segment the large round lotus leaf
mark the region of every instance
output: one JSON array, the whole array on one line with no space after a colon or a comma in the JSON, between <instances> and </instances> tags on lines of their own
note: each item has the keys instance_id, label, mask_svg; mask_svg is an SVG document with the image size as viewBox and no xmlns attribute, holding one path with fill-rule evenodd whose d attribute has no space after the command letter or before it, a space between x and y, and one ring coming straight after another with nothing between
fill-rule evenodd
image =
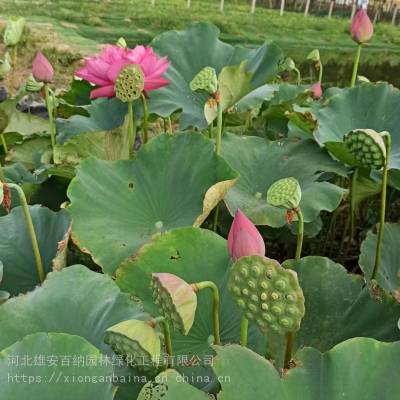
<instances>
[{"instance_id":1,"label":"large round lotus leaf","mask_svg":"<svg viewBox=\"0 0 400 400\"><path fill-rule=\"evenodd\" d=\"M343 189L328 182L319 182L322 172L344 173L343 167L336 162L323 150L319 148L312 140L294 141L280 141L270 142L262 138L249 136L240 136L232 134L226 134L223 139L222 148L223 157L240 173L240 177L236 185L230 189L225 198L228 209L233 216L239 207L256 225L267 225L273 227L280 227L286 224L286 210L268 205L266 199L266 194L269 187L279 179L293 177L299 181L302 192L302 197L300 205L306 222L314 221L322 210L334 211L342 199Z\"/></svg>"},{"instance_id":2,"label":"large round lotus leaf","mask_svg":"<svg viewBox=\"0 0 400 400\"><path fill-rule=\"evenodd\" d=\"M5 290L14 295L26 292L33 289L40 282L36 267L32 246L25 219L22 207L14 207L10 214L0 218L0 258L3 263L4 269L4 273L3 280L0 284L0 289ZM53 268L57 269L62 268L65 264L65 257L70 228L70 216L63 210L58 212L54 212L47 208L36 205L29 207L39 246L45 273L50 272Z\"/></svg>"},{"instance_id":3,"label":"large round lotus leaf","mask_svg":"<svg viewBox=\"0 0 400 400\"><path fill-rule=\"evenodd\" d=\"M217 284L220 290L221 304L221 331L222 341L227 343L239 341L241 318L240 310L235 306L226 286L231 261L228 253L226 240L211 231L199 228L179 228L165 234L155 236L151 242L143 246L135 256L123 262L116 272L117 282L122 290L130 293L140 298L146 310L155 315L159 313L153 301L150 285L151 274L157 272L165 272L175 274L189 283L195 283L203 281L212 281ZM187 336L182 336L179 332L174 332L173 344L175 352L184 355L190 354L203 353L209 349L209 339L213 332L212 309L212 295L210 290L206 289L198 293L198 302L194 324ZM253 327L250 331L250 344L256 347L261 335Z\"/></svg>"},{"instance_id":4,"label":"large round lotus leaf","mask_svg":"<svg viewBox=\"0 0 400 400\"><path fill-rule=\"evenodd\" d=\"M182 128L193 126L204 128L207 124L204 114L204 106L209 95L205 92L192 92L189 85L193 78L205 67L213 67L218 75L225 66L237 66L244 61L246 70L252 73L251 88L255 88L262 85L277 73L278 64L282 56L281 50L274 44L266 43L256 49L246 49L242 47L236 47L218 40L219 30L213 25L205 23L198 23L184 31L173 31L162 33L153 40L151 45L159 55L168 57L172 64L164 76L171 81L168 86L149 93L150 101L149 100L150 111L166 117L176 110L183 110L180 122Z\"/></svg>"},{"instance_id":5,"label":"large round lotus leaf","mask_svg":"<svg viewBox=\"0 0 400 400\"><path fill-rule=\"evenodd\" d=\"M392 149L390 155L389 168L393 168L400 169L400 141L398 116L400 113L400 91L387 83L382 83L374 84L366 83L351 89L346 89L329 99L326 106L316 110L316 117L318 121L318 128L314 135L319 143L334 142L342 142L344 135L355 129L373 129L378 132L387 131L391 134L392 142Z\"/></svg>"},{"instance_id":6,"label":"large round lotus leaf","mask_svg":"<svg viewBox=\"0 0 400 400\"><path fill-rule=\"evenodd\" d=\"M306 313L301 325L301 329L296 335L296 341L297 347L310 346L322 351L326 351L335 345L349 338L364 336L390 342L400 340L400 332L397 327L397 323L400 312L400 305L396 304L391 297L384 294L374 294L369 292L361 276L349 274L344 267L324 257L305 257L299 261L291 260L284 263L285 267L293 268L297 273L305 298Z\"/></svg>"},{"instance_id":7,"label":"large round lotus leaf","mask_svg":"<svg viewBox=\"0 0 400 400\"><path fill-rule=\"evenodd\" d=\"M0 352L0 396L2 400L12 400L28 398L32 400L65 400L76 399L87 400L91 399L104 400L112 400L115 392L111 379L113 372L112 364L102 362L101 353L82 337L59 333L37 333L33 335L29 335Z\"/></svg>"},{"instance_id":8,"label":"large round lotus leaf","mask_svg":"<svg viewBox=\"0 0 400 400\"><path fill-rule=\"evenodd\" d=\"M112 273L123 260L130 256L155 233L162 232L181 226L200 225L216 204L237 179L238 175L223 159L215 154L213 143L199 133L183 133L175 135L160 135L141 148L134 160L110 162L93 159L84 160L77 171L77 176L70 185L68 195L72 203L69 209L73 218L73 230L74 238L80 247L90 252L95 260L105 272Z\"/></svg>"},{"instance_id":9,"label":"large round lotus leaf","mask_svg":"<svg viewBox=\"0 0 400 400\"><path fill-rule=\"evenodd\" d=\"M396 224L386 223L384 226L384 233L382 249L381 263L379 271L376 278L380 286L385 290L393 294L394 298L400 303L400 250L399 246L400 240L400 224ZM359 260L359 264L369 281L374 267L377 242L377 235L371 231L369 231L366 238L361 247L361 252Z\"/></svg>"},{"instance_id":10,"label":"large round lotus leaf","mask_svg":"<svg viewBox=\"0 0 400 400\"><path fill-rule=\"evenodd\" d=\"M213 362L213 369L219 380L221 389L218 395L218 400L268 399L281 400L374 400L378 399L397 400L400 389L400 383L397 366L400 355L400 342L387 344L379 342L369 338L355 338L339 344L324 355L312 348L307 348L296 354L297 366L285 373L282 379L277 370L269 361L246 348L236 345L230 345L223 347L215 346L217 355ZM200 391L190 391L190 385L185 383L188 387L184 391L183 384L177 385L172 381L182 382L182 377L173 372L160 374L157 380L167 386L164 397L139 397L139 400L150 399L164 399L185 400L189 397L195 399L202 399Z\"/></svg>"},{"instance_id":11,"label":"large round lotus leaf","mask_svg":"<svg viewBox=\"0 0 400 400\"><path fill-rule=\"evenodd\" d=\"M105 350L109 348L103 341L104 332L109 327L119 322L130 319L142 319L143 315L140 306L132 301L127 294L122 294L110 277L93 272L83 266L71 266L59 272L53 272L48 275L42 286L23 296L16 297L11 299L1 306L0 321L0 350L16 341L20 340L26 335L38 332L57 332L73 334L84 337L99 349Z\"/></svg>"}]
</instances>

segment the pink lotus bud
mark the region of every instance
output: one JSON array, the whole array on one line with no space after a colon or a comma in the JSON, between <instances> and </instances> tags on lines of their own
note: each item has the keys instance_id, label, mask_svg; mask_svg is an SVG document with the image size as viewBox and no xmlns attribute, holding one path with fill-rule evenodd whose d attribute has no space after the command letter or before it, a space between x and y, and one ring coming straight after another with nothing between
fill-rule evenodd
<instances>
[{"instance_id":1,"label":"pink lotus bud","mask_svg":"<svg viewBox=\"0 0 400 400\"><path fill-rule=\"evenodd\" d=\"M235 261L241 257L246 256L258 255L263 256L265 255L265 245L262 237L253 223L238 209L236 212L234 220L231 226L228 238L228 250L233 261Z\"/></svg>"},{"instance_id":2,"label":"pink lotus bud","mask_svg":"<svg viewBox=\"0 0 400 400\"><path fill-rule=\"evenodd\" d=\"M38 52L33 62L32 67L32 73L36 81L43 82L47 83L52 81L54 75L54 71L52 66L45 56L40 52Z\"/></svg>"},{"instance_id":3,"label":"pink lotus bud","mask_svg":"<svg viewBox=\"0 0 400 400\"><path fill-rule=\"evenodd\" d=\"M322 95L322 89L321 84L320 82L317 82L312 86L311 90L312 92L312 96L316 99L320 98Z\"/></svg>"},{"instance_id":4,"label":"pink lotus bud","mask_svg":"<svg viewBox=\"0 0 400 400\"><path fill-rule=\"evenodd\" d=\"M356 42L360 44L369 41L373 35L373 25L365 9L361 8L356 14L352 22L351 29L351 33L352 39Z\"/></svg>"}]
</instances>

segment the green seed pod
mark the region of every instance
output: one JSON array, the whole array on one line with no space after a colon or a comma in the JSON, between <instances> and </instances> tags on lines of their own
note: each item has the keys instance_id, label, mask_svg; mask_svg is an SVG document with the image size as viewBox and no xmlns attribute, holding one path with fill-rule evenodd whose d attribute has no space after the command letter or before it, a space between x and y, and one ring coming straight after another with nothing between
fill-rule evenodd
<instances>
[{"instance_id":1,"label":"green seed pod","mask_svg":"<svg viewBox=\"0 0 400 400\"><path fill-rule=\"evenodd\" d=\"M11 61L10 56L8 52L6 52L3 59L0 59L0 80L4 79L10 71L11 69Z\"/></svg>"},{"instance_id":2,"label":"green seed pod","mask_svg":"<svg viewBox=\"0 0 400 400\"><path fill-rule=\"evenodd\" d=\"M24 30L26 19L21 17L13 16L8 19L8 21L4 33L3 37L3 41L6 46L14 46L18 44L21 39Z\"/></svg>"},{"instance_id":3,"label":"green seed pod","mask_svg":"<svg viewBox=\"0 0 400 400\"><path fill-rule=\"evenodd\" d=\"M194 322L195 314L197 306L197 296L191 285L186 282L182 279L172 274L166 273L152 273L152 279L153 299L155 300L161 297L161 308L160 310L165 318L170 321L174 329L178 330L184 335L188 334Z\"/></svg>"},{"instance_id":4,"label":"green seed pod","mask_svg":"<svg viewBox=\"0 0 400 400\"><path fill-rule=\"evenodd\" d=\"M161 342L160 337L156 330L148 324L148 322L137 320L128 320L117 324L107 329L105 333L104 342L110 345L115 353L124 357L129 365L136 368L141 371L154 375L158 372L163 365L163 358L161 352Z\"/></svg>"},{"instance_id":5,"label":"green seed pod","mask_svg":"<svg viewBox=\"0 0 400 400\"><path fill-rule=\"evenodd\" d=\"M279 334L284 334L297 331L300 327L301 321L305 313L304 298L303 293L298 281L296 273L292 270L283 268L277 261L260 256L256 255L239 258L232 266L229 277L228 284L228 288L234 300L242 310L246 310L245 314L246 318L257 324L261 331L267 334L272 331ZM242 280L239 284L234 277L241 275L243 268L250 270L256 266L259 268L260 274L256 285L249 284L250 281Z\"/></svg>"},{"instance_id":6,"label":"green seed pod","mask_svg":"<svg viewBox=\"0 0 400 400\"><path fill-rule=\"evenodd\" d=\"M294 209L298 207L300 203L302 195L301 188L299 182L295 178L291 177L281 179L273 183L270 187L267 192L267 203L277 207L289 209Z\"/></svg>"},{"instance_id":7,"label":"green seed pod","mask_svg":"<svg viewBox=\"0 0 400 400\"><path fill-rule=\"evenodd\" d=\"M371 129L356 129L345 135L343 140L346 147L358 163L360 167L364 167L374 169L381 169L385 165L386 157L386 146L381 134Z\"/></svg>"},{"instance_id":8,"label":"green seed pod","mask_svg":"<svg viewBox=\"0 0 400 400\"><path fill-rule=\"evenodd\" d=\"M125 102L129 102L134 100L140 98L144 89L144 74L141 68L138 64L131 64L124 67L118 76L115 85L116 97Z\"/></svg>"},{"instance_id":9,"label":"green seed pod","mask_svg":"<svg viewBox=\"0 0 400 400\"><path fill-rule=\"evenodd\" d=\"M205 67L196 75L190 83L190 87L191 91L202 90L206 91L211 94L217 92L218 88L218 81L216 72L214 68L210 67Z\"/></svg>"},{"instance_id":10,"label":"green seed pod","mask_svg":"<svg viewBox=\"0 0 400 400\"><path fill-rule=\"evenodd\" d=\"M9 118L7 114L4 110L0 108L0 134L4 132L4 131L7 127L9 123Z\"/></svg>"}]
</instances>

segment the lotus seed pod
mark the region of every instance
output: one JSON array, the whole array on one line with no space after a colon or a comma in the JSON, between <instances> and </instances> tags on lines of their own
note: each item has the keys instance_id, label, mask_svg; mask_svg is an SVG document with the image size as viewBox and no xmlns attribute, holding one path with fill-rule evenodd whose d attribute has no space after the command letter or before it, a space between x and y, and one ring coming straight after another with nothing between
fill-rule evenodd
<instances>
[{"instance_id":1,"label":"lotus seed pod","mask_svg":"<svg viewBox=\"0 0 400 400\"><path fill-rule=\"evenodd\" d=\"M251 320L266 334L272 332L283 335L289 332L294 332L298 330L302 319L305 313L304 296L298 281L296 273L292 270L283 268L277 261L258 255L242 257L233 264L230 273L228 283L228 288L239 307L243 310L247 319ZM239 284L235 278L242 275L243 268L252 271L255 265L259 268L260 275L257 279L257 284L253 285L251 280L242 280Z\"/></svg>"},{"instance_id":2,"label":"lotus seed pod","mask_svg":"<svg viewBox=\"0 0 400 400\"><path fill-rule=\"evenodd\" d=\"M386 158L386 146L381 134L371 129L358 129L348 133L344 137L344 143L346 147L360 166L373 169L380 169L384 166Z\"/></svg>"},{"instance_id":3,"label":"lotus seed pod","mask_svg":"<svg viewBox=\"0 0 400 400\"><path fill-rule=\"evenodd\" d=\"M152 280L153 298L155 299L162 298L161 311L164 317L171 322L174 329L178 330L184 335L188 334L194 322L195 314L197 306L197 296L191 285L175 275L167 273L152 273Z\"/></svg>"},{"instance_id":4,"label":"lotus seed pod","mask_svg":"<svg viewBox=\"0 0 400 400\"><path fill-rule=\"evenodd\" d=\"M291 177L281 179L272 184L268 190L267 195L267 203L268 203L274 206L289 209L294 209L299 206L302 195L301 188L299 182L295 178Z\"/></svg>"},{"instance_id":5,"label":"lotus seed pod","mask_svg":"<svg viewBox=\"0 0 400 400\"><path fill-rule=\"evenodd\" d=\"M12 16L8 19L6 27L4 33L3 37L3 41L6 46L14 46L18 44L21 39L24 30L26 19L21 17Z\"/></svg>"},{"instance_id":6,"label":"lotus seed pod","mask_svg":"<svg viewBox=\"0 0 400 400\"><path fill-rule=\"evenodd\" d=\"M4 131L7 127L9 123L9 118L7 114L4 110L0 108L0 134L4 132Z\"/></svg>"},{"instance_id":7,"label":"lotus seed pod","mask_svg":"<svg viewBox=\"0 0 400 400\"><path fill-rule=\"evenodd\" d=\"M216 72L214 68L210 67L205 67L196 75L190 83L190 89L193 91L200 90L204 90L210 93L210 94L214 94L218 89L218 81Z\"/></svg>"},{"instance_id":8,"label":"lotus seed pod","mask_svg":"<svg viewBox=\"0 0 400 400\"><path fill-rule=\"evenodd\" d=\"M138 64L131 64L126 66L125 66L119 74L116 81L115 86L116 97L125 102L129 102L139 98L144 90L144 74L141 68Z\"/></svg>"},{"instance_id":9,"label":"lotus seed pod","mask_svg":"<svg viewBox=\"0 0 400 400\"><path fill-rule=\"evenodd\" d=\"M124 357L129 365L149 374L155 375L163 365L163 358L161 352L161 342L160 337L156 330L148 324L148 322L137 320L128 320L117 324L107 329L104 338L104 342L110 345L115 353Z\"/></svg>"}]
</instances>

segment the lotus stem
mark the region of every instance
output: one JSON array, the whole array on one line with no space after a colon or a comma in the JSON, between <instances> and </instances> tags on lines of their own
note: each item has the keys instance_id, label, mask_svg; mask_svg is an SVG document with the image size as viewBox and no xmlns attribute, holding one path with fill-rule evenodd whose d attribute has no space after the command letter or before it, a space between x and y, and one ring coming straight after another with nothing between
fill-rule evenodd
<instances>
[{"instance_id":1,"label":"lotus stem","mask_svg":"<svg viewBox=\"0 0 400 400\"><path fill-rule=\"evenodd\" d=\"M0 162L0 182L3 182L4 184L5 180L5 176L3 170L3 168Z\"/></svg>"},{"instance_id":2,"label":"lotus stem","mask_svg":"<svg viewBox=\"0 0 400 400\"><path fill-rule=\"evenodd\" d=\"M241 327L241 346L245 347L247 346L248 332L248 319L243 316L242 318Z\"/></svg>"},{"instance_id":3,"label":"lotus stem","mask_svg":"<svg viewBox=\"0 0 400 400\"><path fill-rule=\"evenodd\" d=\"M15 83L15 73L17 62L17 45L14 45L12 48L12 74L11 78L12 84L15 88L16 81Z\"/></svg>"},{"instance_id":4,"label":"lotus stem","mask_svg":"<svg viewBox=\"0 0 400 400\"><path fill-rule=\"evenodd\" d=\"M213 231L216 232L217 232L218 223L219 213L219 203L218 203L215 208L214 214L213 227Z\"/></svg>"},{"instance_id":5,"label":"lotus stem","mask_svg":"<svg viewBox=\"0 0 400 400\"><path fill-rule=\"evenodd\" d=\"M44 84L45 97L46 105L48 112L49 123L50 129L51 142L53 153L53 161L54 159L54 151L56 143L56 133L54 121L54 108L52 104L50 103L51 101L49 89L47 84Z\"/></svg>"},{"instance_id":6,"label":"lotus stem","mask_svg":"<svg viewBox=\"0 0 400 400\"><path fill-rule=\"evenodd\" d=\"M204 289L208 288L212 290L213 296L213 321L214 337L214 341L216 345L221 345L220 332L219 309L220 305L219 292L218 287L211 281L203 281L205 282L196 283L192 285L193 289L197 292Z\"/></svg>"},{"instance_id":7,"label":"lotus stem","mask_svg":"<svg viewBox=\"0 0 400 400\"><path fill-rule=\"evenodd\" d=\"M171 117L169 116L167 117L168 125L168 133L171 135L173 135L173 131Z\"/></svg>"},{"instance_id":8,"label":"lotus stem","mask_svg":"<svg viewBox=\"0 0 400 400\"><path fill-rule=\"evenodd\" d=\"M37 270L38 275L41 283L44 281L45 277L43 266L38 243L35 231L29 209L26 199L25 194L20 186L16 184L8 183L9 188L13 188L17 191L20 201L20 203L23 209L27 227L31 242L36 264Z\"/></svg>"},{"instance_id":9,"label":"lotus stem","mask_svg":"<svg viewBox=\"0 0 400 400\"><path fill-rule=\"evenodd\" d=\"M0 134L1 141L5 154L9 153L8 152L8 148L7 143L5 139L3 132L2 134Z\"/></svg>"},{"instance_id":10,"label":"lotus stem","mask_svg":"<svg viewBox=\"0 0 400 400\"><path fill-rule=\"evenodd\" d=\"M384 233L384 228L386 209L387 185L388 166L389 162L389 157L391 149L391 137L389 133L385 132L384 136L386 139L386 158L384 166L382 181L381 203L380 216L380 222L378 234L376 253L375 260L374 268L371 276L371 280L376 278L377 274L379 273L382 250L382 246Z\"/></svg>"},{"instance_id":11,"label":"lotus stem","mask_svg":"<svg viewBox=\"0 0 400 400\"><path fill-rule=\"evenodd\" d=\"M357 48L357 49L353 66L352 76L350 86L352 88L355 86L358 70L360 59L362 44L359 44Z\"/></svg>"},{"instance_id":12,"label":"lotus stem","mask_svg":"<svg viewBox=\"0 0 400 400\"><path fill-rule=\"evenodd\" d=\"M301 257L302 249L304 234L304 218L302 213L299 207L293 210L296 212L298 219L298 234L297 241L296 255L295 257L298 261Z\"/></svg>"},{"instance_id":13,"label":"lotus stem","mask_svg":"<svg viewBox=\"0 0 400 400\"><path fill-rule=\"evenodd\" d=\"M318 82L321 83L322 83L323 71L323 66L320 60L319 63L319 73Z\"/></svg>"},{"instance_id":14,"label":"lotus stem","mask_svg":"<svg viewBox=\"0 0 400 400\"><path fill-rule=\"evenodd\" d=\"M142 127L143 131L143 144L147 143L148 141L148 110L147 101L143 93L142 92L141 98L142 102L143 114L143 123Z\"/></svg>"},{"instance_id":15,"label":"lotus stem","mask_svg":"<svg viewBox=\"0 0 400 400\"><path fill-rule=\"evenodd\" d=\"M294 341L294 334L293 332L289 332L287 335L287 342L285 356L284 363L284 367L285 369L289 369L290 367L290 362L292 358L293 347Z\"/></svg>"},{"instance_id":16,"label":"lotus stem","mask_svg":"<svg viewBox=\"0 0 400 400\"><path fill-rule=\"evenodd\" d=\"M172 343L171 335L169 325L167 321L164 317L160 316L153 319L149 321L150 326L154 326L153 327L157 324L161 324L162 325L165 344L165 348L166 352L168 355L168 368L172 368L172 360L173 356Z\"/></svg>"},{"instance_id":17,"label":"lotus stem","mask_svg":"<svg viewBox=\"0 0 400 400\"><path fill-rule=\"evenodd\" d=\"M294 68L294 70L296 73L297 81L297 85L300 85L301 83L301 74L298 68Z\"/></svg>"},{"instance_id":18,"label":"lotus stem","mask_svg":"<svg viewBox=\"0 0 400 400\"><path fill-rule=\"evenodd\" d=\"M129 101L128 104L128 116L129 120L128 131L128 140L129 158L132 158L134 151L134 145L136 137L136 127L133 110L133 101Z\"/></svg>"},{"instance_id":19,"label":"lotus stem","mask_svg":"<svg viewBox=\"0 0 400 400\"><path fill-rule=\"evenodd\" d=\"M216 151L217 155L220 155L221 151L222 132L223 112L221 103L219 99L218 98L217 105L217 128L216 147Z\"/></svg>"}]
</instances>

